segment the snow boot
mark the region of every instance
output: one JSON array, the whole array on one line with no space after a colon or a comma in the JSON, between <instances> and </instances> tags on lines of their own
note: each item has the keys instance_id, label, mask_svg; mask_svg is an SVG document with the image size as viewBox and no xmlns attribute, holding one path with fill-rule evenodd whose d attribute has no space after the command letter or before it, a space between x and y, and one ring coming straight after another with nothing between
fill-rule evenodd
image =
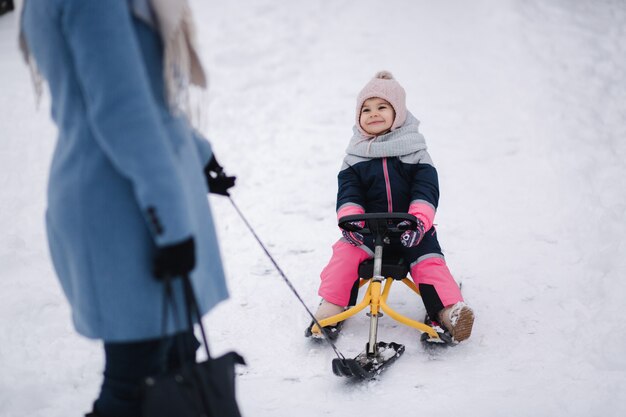
<instances>
[{"instance_id":1,"label":"snow boot","mask_svg":"<svg viewBox=\"0 0 626 417\"><path fill-rule=\"evenodd\" d=\"M319 321L345 311L345 307L334 304L322 299L314 316ZM343 322L333 323L324 327L324 331L329 338L333 340L337 338L343 324ZM315 323L312 321L305 331L305 337L323 338L323 335L319 332L313 332L312 329Z\"/></svg>"},{"instance_id":2,"label":"snow boot","mask_svg":"<svg viewBox=\"0 0 626 417\"><path fill-rule=\"evenodd\" d=\"M445 308L439 312L439 321L451 334L453 341L460 342L470 337L474 320L474 313L472 309L463 302L459 302Z\"/></svg>"}]
</instances>

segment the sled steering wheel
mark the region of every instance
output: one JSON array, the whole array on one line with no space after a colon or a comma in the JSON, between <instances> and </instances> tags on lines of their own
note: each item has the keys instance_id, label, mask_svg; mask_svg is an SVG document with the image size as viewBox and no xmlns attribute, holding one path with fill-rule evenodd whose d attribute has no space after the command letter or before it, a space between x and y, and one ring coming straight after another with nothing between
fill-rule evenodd
<instances>
[{"instance_id":1,"label":"sled steering wheel","mask_svg":"<svg viewBox=\"0 0 626 417\"><path fill-rule=\"evenodd\" d=\"M417 221L415 216L407 213L366 213L364 214L359 214L343 216L339 219L338 224L341 229L352 232L357 232L363 235L374 235L374 237L398 237L404 232L408 230L415 230L417 226ZM360 227L355 223L363 222L364 226Z\"/></svg>"}]
</instances>

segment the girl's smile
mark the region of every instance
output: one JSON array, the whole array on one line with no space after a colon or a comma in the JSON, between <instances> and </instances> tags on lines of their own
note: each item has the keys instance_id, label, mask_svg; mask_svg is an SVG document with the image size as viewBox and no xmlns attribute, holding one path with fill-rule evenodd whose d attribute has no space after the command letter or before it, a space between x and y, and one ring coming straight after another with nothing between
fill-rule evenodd
<instances>
[{"instance_id":1,"label":"girl's smile","mask_svg":"<svg viewBox=\"0 0 626 417\"><path fill-rule=\"evenodd\" d=\"M395 119L395 112L390 103L383 99L375 97L369 99L364 102L362 107L359 121L362 128L366 133L377 136L387 133L390 129Z\"/></svg>"}]
</instances>

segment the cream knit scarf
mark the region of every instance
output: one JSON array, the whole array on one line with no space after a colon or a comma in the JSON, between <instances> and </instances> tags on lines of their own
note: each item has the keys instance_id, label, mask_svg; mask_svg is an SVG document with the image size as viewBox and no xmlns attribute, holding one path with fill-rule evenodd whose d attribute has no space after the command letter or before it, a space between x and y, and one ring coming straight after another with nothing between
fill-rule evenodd
<instances>
[{"instance_id":1,"label":"cream knit scarf","mask_svg":"<svg viewBox=\"0 0 626 417\"><path fill-rule=\"evenodd\" d=\"M189 86L193 84L203 89L207 88L207 78L198 54L197 46L195 42L195 29L190 8L187 0L129 0L129 6L133 14L158 30L164 45L164 81L170 108L175 111L181 111L191 119L192 113L189 95ZM26 40L20 28L19 45L25 60L31 69L37 97L41 96L41 77L36 68L34 60L30 53Z\"/></svg>"}]
</instances>

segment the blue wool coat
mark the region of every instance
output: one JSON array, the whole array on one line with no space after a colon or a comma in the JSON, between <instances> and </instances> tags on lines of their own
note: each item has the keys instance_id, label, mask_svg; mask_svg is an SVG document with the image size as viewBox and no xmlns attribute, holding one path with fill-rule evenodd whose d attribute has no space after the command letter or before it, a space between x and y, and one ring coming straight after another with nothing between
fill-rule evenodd
<instances>
[{"instance_id":1,"label":"blue wool coat","mask_svg":"<svg viewBox=\"0 0 626 417\"><path fill-rule=\"evenodd\" d=\"M178 243L191 236L195 238L197 263L191 278L203 313L228 296L214 226L207 198L203 167L212 155L210 144L190 128L185 119L172 115L166 103L163 78L163 49L157 31L131 16L127 0L27 0L23 14L22 29L39 70L47 81L52 99L52 115L59 133L50 171L46 220L51 255L58 276L72 309L72 317L78 332L90 338L99 338L109 342L151 339L162 335L163 285L152 277L151 267L157 245ZM168 334L180 329L170 317ZM180 304L181 293L178 284L176 289Z\"/></svg>"}]
</instances>

